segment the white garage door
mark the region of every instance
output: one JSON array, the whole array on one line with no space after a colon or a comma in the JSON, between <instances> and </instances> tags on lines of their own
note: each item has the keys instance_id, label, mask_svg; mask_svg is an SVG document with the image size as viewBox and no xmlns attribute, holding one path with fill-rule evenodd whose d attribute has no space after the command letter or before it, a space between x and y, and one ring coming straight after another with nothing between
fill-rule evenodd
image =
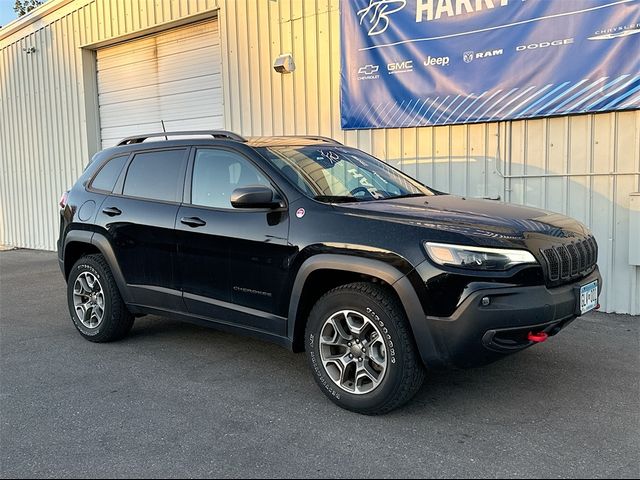
<instances>
[{"instance_id":1,"label":"white garage door","mask_svg":"<svg viewBox=\"0 0 640 480\"><path fill-rule=\"evenodd\" d=\"M175 29L98 50L97 57L98 101L102 143L103 148L115 145L120 139L132 135L162 131L162 120L167 131L224 128L220 40L217 20L213 20Z\"/></svg>"}]
</instances>

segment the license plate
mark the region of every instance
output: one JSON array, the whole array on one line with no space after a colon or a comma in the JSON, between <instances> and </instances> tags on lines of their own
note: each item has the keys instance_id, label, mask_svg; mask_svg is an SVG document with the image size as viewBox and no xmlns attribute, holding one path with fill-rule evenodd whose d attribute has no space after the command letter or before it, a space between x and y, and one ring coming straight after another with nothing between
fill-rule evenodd
<instances>
[{"instance_id":1,"label":"license plate","mask_svg":"<svg viewBox=\"0 0 640 480\"><path fill-rule=\"evenodd\" d=\"M592 310L597 306L598 296L598 284L597 280L580 287L580 314L582 315Z\"/></svg>"}]
</instances>

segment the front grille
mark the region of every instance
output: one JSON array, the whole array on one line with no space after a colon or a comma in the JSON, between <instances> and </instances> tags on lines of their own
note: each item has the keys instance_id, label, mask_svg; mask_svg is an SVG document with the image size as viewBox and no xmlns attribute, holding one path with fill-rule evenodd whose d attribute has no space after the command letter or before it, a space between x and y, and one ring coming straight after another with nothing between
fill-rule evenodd
<instances>
[{"instance_id":1,"label":"front grille","mask_svg":"<svg viewBox=\"0 0 640 480\"><path fill-rule=\"evenodd\" d=\"M584 240L563 245L558 245L541 250L545 265L545 271L548 283L554 285L565 283L584 276L591 272L597 261L597 244L594 238L591 236Z\"/></svg>"}]
</instances>

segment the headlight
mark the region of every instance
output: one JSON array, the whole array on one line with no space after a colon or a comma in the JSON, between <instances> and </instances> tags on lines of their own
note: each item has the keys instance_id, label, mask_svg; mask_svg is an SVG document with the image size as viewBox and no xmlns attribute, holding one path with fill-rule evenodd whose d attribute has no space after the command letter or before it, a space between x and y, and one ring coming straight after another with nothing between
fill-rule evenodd
<instances>
[{"instance_id":1,"label":"headlight","mask_svg":"<svg viewBox=\"0 0 640 480\"><path fill-rule=\"evenodd\" d=\"M501 271L506 270L514 266L524 264L537 264L535 257L529 251L457 245L428 242L426 242L425 247L431 259L437 264L478 270Z\"/></svg>"}]
</instances>

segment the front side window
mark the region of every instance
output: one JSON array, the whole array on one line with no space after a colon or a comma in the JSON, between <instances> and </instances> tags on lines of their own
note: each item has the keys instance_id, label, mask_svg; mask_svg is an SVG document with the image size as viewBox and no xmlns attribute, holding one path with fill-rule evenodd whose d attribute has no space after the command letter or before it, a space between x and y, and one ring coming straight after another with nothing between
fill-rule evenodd
<instances>
[{"instance_id":1,"label":"front side window","mask_svg":"<svg viewBox=\"0 0 640 480\"><path fill-rule=\"evenodd\" d=\"M192 186L192 204L200 206L229 209L233 207L230 202L231 194L235 189L251 185L258 185L271 186L269 180L250 162L241 155L231 151L215 149L198 149L195 156L193 169Z\"/></svg>"},{"instance_id":2,"label":"front side window","mask_svg":"<svg viewBox=\"0 0 640 480\"><path fill-rule=\"evenodd\" d=\"M148 152L137 154L130 163L124 183L123 194L129 196L155 200L174 202L178 201L179 183L184 165L185 153L184 149L172 150Z\"/></svg>"},{"instance_id":3,"label":"front side window","mask_svg":"<svg viewBox=\"0 0 640 480\"><path fill-rule=\"evenodd\" d=\"M100 170L91 183L91 189L99 190L111 193L124 166L129 155L121 156L110 159Z\"/></svg>"},{"instance_id":4,"label":"front side window","mask_svg":"<svg viewBox=\"0 0 640 480\"><path fill-rule=\"evenodd\" d=\"M275 166L307 195L317 200L327 202L346 202L367 201L416 196L432 195L433 193L420 183L394 169L387 164L359 150L346 147L328 146L277 146L273 147L257 147L261 154Z\"/></svg>"}]
</instances>

